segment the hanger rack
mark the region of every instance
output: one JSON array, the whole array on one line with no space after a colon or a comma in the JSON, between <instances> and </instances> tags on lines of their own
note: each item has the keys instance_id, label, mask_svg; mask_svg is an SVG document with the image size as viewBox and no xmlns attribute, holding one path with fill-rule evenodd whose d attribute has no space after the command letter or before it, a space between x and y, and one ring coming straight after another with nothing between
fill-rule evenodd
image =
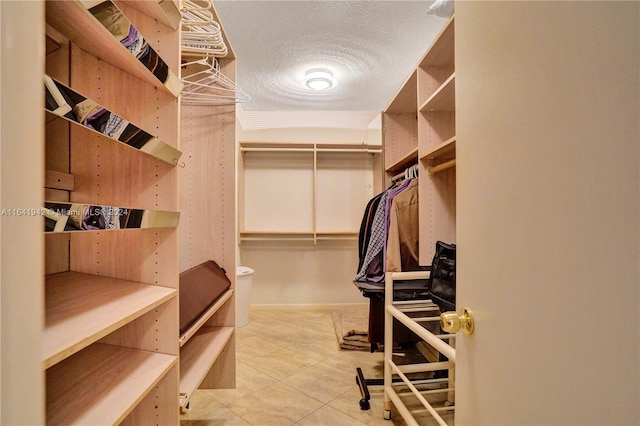
<instances>
[{"instance_id":1,"label":"hanger rack","mask_svg":"<svg viewBox=\"0 0 640 426\"><path fill-rule=\"evenodd\" d=\"M185 0L181 11L182 15L182 22L181 45L183 56L216 57L223 57L227 55L228 50L223 38L220 24L214 19L214 15L211 11L213 7L210 0Z\"/></svg>"},{"instance_id":2,"label":"hanger rack","mask_svg":"<svg viewBox=\"0 0 640 426\"><path fill-rule=\"evenodd\" d=\"M195 105L223 105L249 101L250 97L231 80L220 71L218 61L214 58L207 57L182 64L183 67L194 72L182 78L184 85L181 98L183 103Z\"/></svg>"}]
</instances>

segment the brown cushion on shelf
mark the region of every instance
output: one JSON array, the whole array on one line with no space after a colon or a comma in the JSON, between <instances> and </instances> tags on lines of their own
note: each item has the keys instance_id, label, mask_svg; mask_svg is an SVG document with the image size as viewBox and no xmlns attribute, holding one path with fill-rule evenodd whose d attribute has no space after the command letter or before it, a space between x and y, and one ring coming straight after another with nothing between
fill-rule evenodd
<instances>
[{"instance_id":1,"label":"brown cushion on shelf","mask_svg":"<svg viewBox=\"0 0 640 426\"><path fill-rule=\"evenodd\" d=\"M179 279L179 304L180 334L182 334L214 303L216 299L230 287L231 283L225 272L216 262L210 260L181 273Z\"/></svg>"}]
</instances>

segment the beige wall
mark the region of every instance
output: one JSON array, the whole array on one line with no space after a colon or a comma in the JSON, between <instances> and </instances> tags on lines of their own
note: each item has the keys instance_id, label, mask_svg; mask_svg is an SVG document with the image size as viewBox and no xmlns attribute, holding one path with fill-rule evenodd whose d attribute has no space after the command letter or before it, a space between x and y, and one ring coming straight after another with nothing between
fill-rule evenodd
<instances>
[{"instance_id":1,"label":"beige wall","mask_svg":"<svg viewBox=\"0 0 640 426\"><path fill-rule=\"evenodd\" d=\"M255 269L252 281L251 305L328 305L347 303L363 303L368 302L352 283L358 264L357 241L354 236L347 240L329 241L325 240L311 241L244 241L239 246L239 264ZM273 143L291 142L304 143L340 143L347 144L380 143L379 132L374 123L371 128L354 129L340 128L309 128L267 129L238 132L238 141ZM248 224L260 222L260 217L268 212L240 212L239 217ZM264 185L259 187L240 196L240 203L251 205L251 200L245 200L246 196L257 191L278 191L271 185ZM328 223L341 223L341 217L327 218L327 209L323 210L323 219L318 219L318 226ZM335 184L327 184L339 190L341 186L340 179L346 173L337 169ZM293 218L291 224L311 222L311 218ZM362 189L366 187L365 182L372 182L371 175L362 174ZM283 230L288 224L274 224L274 229ZM308 173L311 181L313 170L303 170L301 177ZM360 215L364 214L367 200L362 202ZM370 196L376 195L373 188L369 188ZM282 179L282 188L286 188L286 179ZM284 162L287 154L280 154ZM309 200L313 197L309 188ZM362 161L357 162L362 168ZM353 222L353 216L348 221Z\"/></svg>"},{"instance_id":2,"label":"beige wall","mask_svg":"<svg viewBox=\"0 0 640 426\"><path fill-rule=\"evenodd\" d=\"M1 306L0 381L1 387L0 410L0 425L29 425L44 424L44 372L42 366L42 339L41 332L44 320L44 263L42 254L44 250L43 218L36 213L43 207L44 115L42 108L44 61L44 5L40 2L1 1L0 5L1 53L0 65L1 97L0 177L1 189L0 208L3 212L0 224L0 298Z\"/></svg>"},{"instance_id":3,"label":"beige wall","mask_svg":"<svg viewBox=\"0 0 640 426\"><path fill-rule=\"evenodd\" d=\"M457 165L458 305L472 308L477 319L475 335L457 339L456 424L514 425L603 424L638 424L640 420L640 318L638 312L640 296L640 70L640 4L636 2L464 2L456 2Z\"/></svg>"}]
</instances>

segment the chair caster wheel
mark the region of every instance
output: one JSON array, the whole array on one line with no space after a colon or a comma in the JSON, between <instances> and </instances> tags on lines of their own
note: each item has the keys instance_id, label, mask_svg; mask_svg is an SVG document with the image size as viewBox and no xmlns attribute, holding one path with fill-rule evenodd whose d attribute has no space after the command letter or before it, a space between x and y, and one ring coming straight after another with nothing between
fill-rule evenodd
<instances>
[{"instance_id":1,"label":"chair caster wheel","mask_svg":"<svg viewBox=\"0 0 640 426\"><path fill-rule=\"evenodd\" d=\"M369 410L370 408L370 404L368 400L363 398L359 402L361 410Z\"/></svg>"},{"instance_id":2,"label":"chair caster wheel","mask_svg":"<svg viewBox=\"0 0 640 426\"><path fill-rule=\"evenodd\" d=\"M389 410L384 410L384 419L387 420L391 420L391 411Z\"/></svg>"}]
</instances>

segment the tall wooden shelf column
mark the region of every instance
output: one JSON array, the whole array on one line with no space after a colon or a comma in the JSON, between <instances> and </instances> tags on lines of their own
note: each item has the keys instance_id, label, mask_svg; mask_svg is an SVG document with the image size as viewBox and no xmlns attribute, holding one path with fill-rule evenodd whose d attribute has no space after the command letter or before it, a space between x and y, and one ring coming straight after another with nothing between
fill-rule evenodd
<instances>
[{"instance_id":1,"label":"tall wooden shelf column","mask_svg":"<svg viewBox=\"0 0 640 426\"><path fill-rule=\"evenodd\" d=\"M186 408L195 389L235 388L236 372L235 356L236 352L236 301L235 294L237 261L236 194L236 107L234 103L226 105L194 105L182 103L180 118L180 146L184 167L179 169L181 223L179 227L179 271L184 271L212 259L225 270L232 284L229 290L218 298L216 302L180 339L180 408ZM228 51L226 56L217 58L221 73L232 81L236 81L236 57L216 10L212 8L213 17L221 26L222 36ZM184 57L183 63L194 61L194 56ZM189 67L183 67L182 76L188 75Z\"/></svg>"},{"instance_id":2,"label":"tall wooden shelf column","mask_svg":"<svg viewBox=\"0 0 640 426\"><path fill-rule=\"evenodd\" d=\"M178 424L178 365L179 347L177 342L178 230L174 223L151 229L101 230L45 234L45 317L43 357L46 379L46 424L144 424L151 421L161 424ZM151 134L156 135L174 149L178 149L179 94L160 82L116 40L86 8L81 1L46 1L47 41L46 74ZM45 129L47 184L45 200L102 206L124 206L145 210L178 212L178 184L176 167L69 120L47 113ZM115 1L121 11L159 54L174 75L179 75L179 31L157 20L157 16L180 13L173 2L166 2L164 10L156 0L132 7L133 2Z\"/></svg>"}]
</instances>

